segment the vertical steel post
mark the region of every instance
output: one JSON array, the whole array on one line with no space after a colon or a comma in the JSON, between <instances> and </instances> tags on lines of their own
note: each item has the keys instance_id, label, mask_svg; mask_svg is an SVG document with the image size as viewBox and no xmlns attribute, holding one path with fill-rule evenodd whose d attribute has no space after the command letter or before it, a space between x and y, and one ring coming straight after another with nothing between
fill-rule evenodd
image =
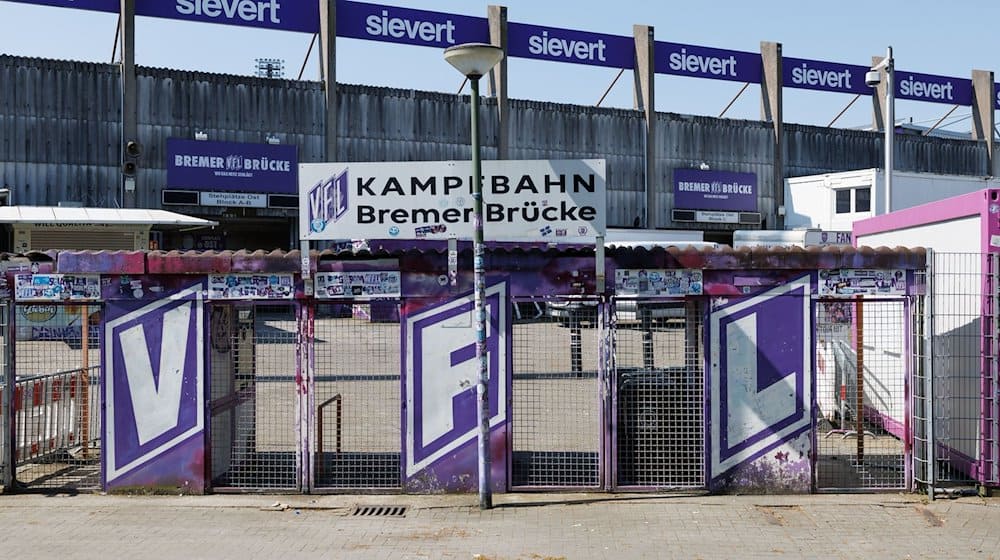
<instances>
[{"instance_id":1,"label":"vertical steel post","mask_svg":"<svg viewBox=\"0 0 1000 560\"><path fill-rule=\"evenodd\" d=\"M492 509L492 498L490 480L490 429L489 425L488 358L486 347L485 271L483 239L483 215L482 176L480 156L479 121L479 76L470 76L472 94L471 99L471 132L472 140L473 205L474 301L476 328L476 355L478 366L477 399L477 413L479 421L478 446L478 472L480 509Z\"/></svg>"},{"instance_id":2,"label":"vertical steel post","mask_svg":"<svg viewBox=\"0 0 1000 560\"><path fill-rule=\"evenodd\" d=\"M864 381L864 349L863 326L863 295L858 295L855 302L856 348L856 409L857 455L857 464L862 464L864 460Z\"/></svg>"},{"instance_id":3,"label":"vertical steel post","mask_svg":"<svg viewBox=\"0 0 1000 560\"><path fill-rule=\"evenodd\" d=\"M990 426L991 446L991 451L989 455L992 466L990 472L984 474L984 487L988 484L996 484L1000 479L998 467L1000 451L1000 417L1000 405L997 400L1000 395L1000 356L1000 318L998 309L1000 302L998 295L1000 291L1000 256L992 252L989 256L992 262L991 271L990 292L989 296L993 302L992 309L993 314L991 334L991 365L987 393L991 408L989 414L993 418Z\"/></svg>"},{"instance_id":4,"label":"vertical steel post","mask_svg":"<svg viewBox=\"0 0 1000 560\"><path fill-rule=\"evenodd\" d=\"M885 213L891 212L892 184L893 167L895 115L894 98L894 63L891 45L887 50L886 67L885 71L886 81L885 138L885 202L886 206Z\"/></svg>"},{"instance_id":5,"label":"vertical steel post","mask_svg":"<svg viewBox=\"0 0 1000 560\"><path fill-rule=\"evenodd\" d=\"M81 416L82 424L81 429L83 449L82 447L83 458L87 458L89 454L90 424L90 388L89 365L89 306L84 303L81 307L81 389L80 393L82 402L81 411Z\"/></svg>"},{"instance_id":6,"label":"vertical steel post","mask_svg":"<svg viewBox=\"0 0 1000 560\"><path fill-rule=\"evenodd\" d=\"M936 447L934 423L934 362L933 357L935 325L934 320L935 299L934 294L934 278L935 274L934 259L934 252L931 248L926 253L926 277L924 325L924 358L925 362L924 367L925 419L927 474L927 488L928 498L933 500L935 496L936 476Z\"/></svg>"}]
</instances>

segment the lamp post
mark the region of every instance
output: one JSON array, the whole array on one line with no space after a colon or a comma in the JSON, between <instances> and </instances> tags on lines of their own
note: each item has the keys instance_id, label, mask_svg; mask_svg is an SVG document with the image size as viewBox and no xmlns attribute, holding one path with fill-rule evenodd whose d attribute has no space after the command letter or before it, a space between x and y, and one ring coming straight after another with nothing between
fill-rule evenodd
<instances>
[{"instance_id":1,"label":"lamp post","mask_svg":"<svg viewBox=\"0 0 1000 560\"><path fill-rule=\"evenodd\" d=\"M474 303L476 325L476 357L478 365L477 398L477 415L479 423L478 442L478 484L481 509L492 509L492 495L490 485L490 442L488 381L489 377L486 343L485 276L484 267L482 177L480 155L479 122L479 80L503 58L504 54L501 48L489 44L469 43L446 48L443 58L470 80L472 93L471 100L471 144L473 187L472 193L473 203Z\"/></svg>"},{"instance_id":2,"label":"lamp post","mask_svg":"<svg viewBox=\"0 0 1000 560\"><path fill-rule=\"evenodd\" d=\"M891 201L893 166L895 117L894 95L894 62L892 49L890 45L887 49L887 56L878 64L871 68L866 77L866 83L873 87L879 84L878 70L885 69L886 85L884 116L884 146L885 150L884 179L885 213L891 212Z\"/></svg>"}]
</instances>

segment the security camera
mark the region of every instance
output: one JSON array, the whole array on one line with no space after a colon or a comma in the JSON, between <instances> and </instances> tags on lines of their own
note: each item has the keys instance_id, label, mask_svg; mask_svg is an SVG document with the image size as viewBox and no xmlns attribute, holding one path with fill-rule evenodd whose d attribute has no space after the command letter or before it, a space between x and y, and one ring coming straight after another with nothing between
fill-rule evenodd
<instances>
[{"instance_id":1,"label":"security camera","mask_svg":"<svg viewBox=\"0 0 1000 560\"><path fill-rule=\"evenodd\" d=\"M879 85L881 81L881 73L877 70L871 70L865 73L865 83L870 87L875 87Z\"/></svg>"}]
</instances>

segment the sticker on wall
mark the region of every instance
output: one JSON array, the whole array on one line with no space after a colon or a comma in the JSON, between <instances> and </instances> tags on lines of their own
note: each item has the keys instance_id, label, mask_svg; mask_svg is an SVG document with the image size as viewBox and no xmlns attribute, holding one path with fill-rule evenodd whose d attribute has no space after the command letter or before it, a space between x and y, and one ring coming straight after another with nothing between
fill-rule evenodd
<instances>
[{"instance_id":1,"label":"sticker on wall","mask_svg":"<svg viewBox=\"0 0 1000 560\"><path fill-rule=\"evenodd\" d=\"M17 274L15 278L15 301L99 301L101 296L99 275L41 274Z\"/></svg>"},{"instance_id":2,"label":"sticker on wall","mask_svg":"<svg viewBox=\"0 0 1000 560\"><path fill-rule=\"evenodd\" d=\"M208 299L291 299L294 294L294 282L292 274L227 274L223 275L209 275Z\"/></svg>"},{"instance_id":3,"label":"sticker on wall","mask_svg":"<svg viewBox=\"0 0 1000 560\"><path fill-rule=\"evenodd\" d=\"M359 271L355 272L323 272L315 274L315 294L318 299L339 299L398 298L401 294L401 277L399 271Z\"/></svg>"},{"instance_id":4,"label":"sticker on wall","mask_svg":"<svg viewBox=\"0 0 1000 560\"><path fill-rule=\"evenodd\" d=\"M902 296L906 294L907 285L906 272L900 269L841 269L837 270L823 270L819 271L818 295L823 296L842 296L863 295Z\"/></svg>"},{"instance_id":5,"label":"sticker on wall","mask_svg":"<svg viewBox=\"0 0 1000 560\"><path fill-rule=\"evenodd\" d=\"M672 296L703 295L703 275L701 269L683 269L677 270L655 269L617 269L615 273L615 292L619 295L652 296Z\"/></svg>"}]
</instances>

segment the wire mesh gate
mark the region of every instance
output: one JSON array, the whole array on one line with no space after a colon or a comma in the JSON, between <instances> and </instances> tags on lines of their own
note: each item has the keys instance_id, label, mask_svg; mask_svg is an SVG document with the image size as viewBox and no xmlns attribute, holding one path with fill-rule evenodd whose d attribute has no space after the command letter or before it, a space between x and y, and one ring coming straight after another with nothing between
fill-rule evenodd
<instances>
[{"instance_id":1,"label":"wire mesh gate","mask_svg":"<svg viewBox=\"0 0 1000 560\"><path fill-rule=\"evenodd\" d=\"M998 377L998 291L1000 287L1000 265L997 254L929 252L926 298L919 303L914 324L921 337L914 336L917 378L914 394L915 438L915 478L932 492L952 486L984 485L995 486L1000 482L998 470L998 392L1000 388Z\"/></svg>"},{"instance_id":2,"label":"wire mesh gate","mask_svg":"<svg viewBox=\"0 0 1000 560\"><path fill-rule=\"evenodd\" d=\"M819 490L847 489L868 490L909 488L910 484L909 471L911 446L909 394L911 369L908 309L906 300L859 299L820 299L815 302L816 348L816 410L817 442L816 483Z\"/></svg>"},{"instance_id":3,"label":"wire mesh gate","mask_svg":"<svg viewBox=\"0 0 1000 560\"><path fill-rule=\"evenodd\" d=\"M397 488L401 485L400 447L401 443L400 344L399 304L396 300L358 303L321 304L316 307L313 348L314 360L314 419L312 426L315 431L314 472L313 490Z\"/></svg>"},{"instance_id":4,"label":"wire mesh gate","mask_svg":"<svg viewBox=\"0 0 1000 560\"><path fill-rule=\"evenodd\" d=\"M623 300L607 304L596 299L566 299L543 302L514 300L516 321L513 330L514 363L512 401L512 488L667 488L704 488L704 378L701 354L701 307L698 301L666 300Z\"/></svg>"},{"instance_id":5,"label":"wire mesh gate","mask_svg":"<svg viewBox=\"0 0 1000 560\"><path fill-rule=\"evenodd\" d=\"M93 491L100 490L101 428L100 381L100 305L15 304L13 328L14 343L13 354L14 392L4 396L6 419L13 411L13 426L9 443L14 463L13 483L24 490L59 489Z\"/></svg>"},{"instance_id":6,"label":"wire mesh gate","mask_svg":"<svg viewBox=\"0 0 1000 560\"><path fill-rule=\"evenodd\" d=\"M13 419L10 414L13 388L8 386L13 380L9 360L9 347L8 342L9 332L8 325L10 309L9 301L0 301L0 487L5 489L10 486L13 479L13 458L11 445L13 430Z\"/></svg>"},{"instance_id":7,"label":"wire mesh gate","mask_svg":"<svg viewBox=\"0 0 1000 560\"><path fill-rule=\"evenodd\" d=\"M617 487L700 488L705 486L704 443L704 376L702 358L702 322L700 301L617 300L614 304L614 405L616 422L614 431L615 483Z\"/></svg>"},{"instance_id":8,"label":"wire mesh gate","mask_svg":"<svg viewBox=\"0 0 1000 560\"><path fill-rule=\"evenodd\" d=\"M267 303L213 303L210 312L210 434L211 450L210 469L212 485L215 490L296 490L300 488L299 469L300 461L299 444L296 433L296 411L299 404L296 388L298 333L297 304Z\"/></svg>"},{"instance_id":9,"label":"wire mesh gate","mask_svg":"<svg viewBox=\"0 0 1000 560\"><path fill-rule=\"evenodd\" d=\"M513 371L512 378L511 487L559 487L596 488L601 485L602 412L599 373L601 306L593 299L539 302L514 300L515 320L512 330Z\"/></svg>"}]
</instances>

